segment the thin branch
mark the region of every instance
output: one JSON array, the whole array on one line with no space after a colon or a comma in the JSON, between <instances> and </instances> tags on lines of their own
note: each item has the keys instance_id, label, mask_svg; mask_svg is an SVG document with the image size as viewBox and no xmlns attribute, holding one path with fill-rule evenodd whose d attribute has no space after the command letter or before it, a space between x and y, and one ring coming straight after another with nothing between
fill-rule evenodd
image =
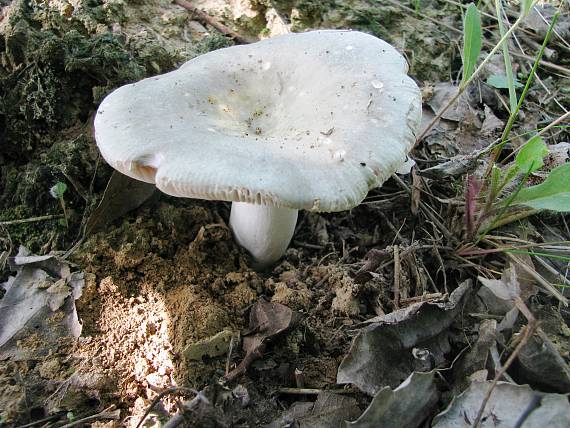
<instances>
[{"instance_id":1,"label":"thin branch","mask_svg":"<svg viewBox=\"0 0 570 428\"><path fill-rule=\"evenodd\" d=\"M328 392L338 394L350 394L358 392L352 389L329 389L307 388L298 388L284 387L278 389L278 394L297 395L316 395L322 392Z\"/></svg>"},{"instance_id":2,"label":"thin branch","mask_svg":"<svg viewBox=\"0 0 570 428\"><path fill-rule=\"evenodd\" d=\"M165 390L158 394L151 403L147 409L139 422L136 426L136 428L140 428L143 423L152 410L161 399L165 396L169 394L173 394L183 392L196 394L194 395L199 396L200 394L199 392L191 388L181 387L173 387Z\"/></svg>"},{"instance_id":3,"label":"thin branch","mask_svg":"<svg viewBox=\"0 0 570 428\"><path fill-rule=\"evenodd\" d=\"M228 27L222 24L206 13L194 6L186 0L174 0L174 3L186 9L196 15L198 19L215 28L222 33L232 38L240 44L248 44L253 42L257 40L255 40L245 37L234 31Z\"/></svg>"},{"instance_id":4,"label":"thin branch","mask_svg":"<svg viewBox=\"0 0 570 428\"><path fill-rule=\"evenodd\" d=\"M113 410L115 407L115 405L111 405L111 406L96 414L79 419L72 422L59 427L60 428L71 428L76 426L85 424L85 423L99 419L115 419L115 420L120 418L120 410Z\"/></svg>"},{"instance_id":5,"label":"thin branch","mask_svg":"<svg viewBox=\"0 0 570 428\"><path fill-rule=\"evenodd\" d=\"M10 225L23 224L27 223L44 221L63 218L64 217L61 213L56 215L48 215L28 218L26 219L21 219L5 221L0 221L0 226L6 226Z\"/></svg>"},{"instance_id":6,"label":"thin branch","mask_svg":"<svg viewBox=\"0 0 570 428\"><path fill-rule=\"evenodd\" d=\"M518 344L505 363L497 373L490 387L485 396L473 425L474 428L479 427L486 406L498 382L503 376L514 361L523 348L527 343L529 339L534 333L537 327L537 322L533 315L530 312L522 300L517 295L516 302L517 308L527 317L528 323L524 328L523 334Z\"/></svg>"}]
</instances>

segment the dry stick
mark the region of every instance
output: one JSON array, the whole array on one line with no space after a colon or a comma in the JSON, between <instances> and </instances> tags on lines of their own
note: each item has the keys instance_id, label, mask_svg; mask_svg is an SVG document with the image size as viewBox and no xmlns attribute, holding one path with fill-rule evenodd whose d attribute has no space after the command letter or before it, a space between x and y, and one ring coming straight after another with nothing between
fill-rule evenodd
<instances>
[{"instance_id":1,"label":"dry stick","mask_svg":"<svg viewBox=\"0 0 570 428\"><path fill-rule=\"evenodd\" d=\"M570 286L570 279L569 279L561 272L556 269L552 266L545 260L542 257L534 255L535 258L539 263L541 265L551 273L556 276L557 276L559 280L566 284Z\"/></svg>"},{"instance_id":2,"label":"dry stick","mask_svg":"<svg viewBox=\"0 0 570 428\"><path fill-rule=\"evenodd\" d=\"M112 405L98 413L72 422L59 427L60 428L71 428L75 426L84 424L84 423L98 419L119 419L120 415L120 410L112 410L116 405Z\"/></svg>"},{"instance_id":3,"label":"dry stick","mask_svg":"<svg viewBox=\"0 0 570 428\"><path fill-rule=\"evenodd\" d=\"M322 392L328 392L338 394L350 394L358 392L352 389L330 389L304 388L298 388L284 387L278 389L278 393L282 394L295 395L316 395Z\"/></svg>"},{"instance_id":4,"label":"dry stick","mask_svg":"<svg viewBox=\"0 0 570 428\"><path fill-rule=\"evenodd\" d=\"M248 44L256 41L243 36L234 31L228 27L220 23L212 17L206 13L197 8L187 1L183 0L174 0L174 3L188 10L193 13L202 21L212 26L222 33L229 36L241 44Z\"/></svg>"},{"instance_id":5,"label":"dry stick","mask_svg":"<svg viewBox=\"0 0 570 428\"><path fill-rule=\"evenodd\" d=\"M542 277L542 276L513 254L511 253L506 253L509 258L518 265L535 279L539 283L555 297L562 303L567 307L568 305L568 300L551 284Z\"/></svg>"},{"instance_id":6,"label":"dry stick","mask_svg":"<svg viewBox=\"0 0 570 428\"><path fill-rule=\"evenodd\" d=\"M25 219L14 220L4 221L0 221L0 226L5 226L9 225L22 224L26 223L43 221L55 219L59 219L65 217L61 214L56 214L58 215L48 215L36 217L33 217Z\"/></svg>"},{"instance_id":7,"label":"dry stick","mask_svg":"<svg viewBox=\"0 0 570 428\"><path fill-rule=\"evenodd\" d=\"M15 428L28 428L33 426L51 421L55 419L59 419L61 417L65 415L61 413L57 414L55 414L42 419L31 422L24 425L20 425Z\"/></svg>"},{"instance_id":8,"label":"dry stick","mask_svg":"<svg viewBox=\"0 0 570 428\"><path fill-rule=\"evenodd\" d=\"M166 395L174 393L183 392L187 392L195 394L197 396L201 395L198 391L191 388L181 387L173 387L165 390L158 394L148 407L143 416L139 422L136 426L136 428L140 428L140 427L152 410L161 399Z\"/></svg>"},{"instance_id":9,"label":"dry stick","mask_svg":"<svg viewBox=\"0 0 570 428\"><path fill-rule=\"evenodd\" d=\"M419 302L424 302L432 300L439 299L443 298L446 295L439 292L435 293L429 293L414 297L404 298L400 299L400 303L403 304L411 304Z\"/></svg>"},{"instance_id":10,"label":"dry stick","mask_svg":"<svg viewBox=\"0 0 570 428\"><path fill-rule=\"evenodd\" d=\"M503 376L526 344L536 329L537 325L536 319L532 315L522 300L517 296L516 301L516 305L527 318L529 323L524 328L525 330L520 340L512 354L509 357L503 366L496 375L492 382L491 386L486 394L479 410L473 426L475 428L479 427L486 406L490 398L492 393L501 377Z\"/></svg>"},{"instance_id":11,"label":"dry stick","mask_svg":"<svg viewBox=\"0 0 570 428\"><path fill-rule=\"evenodd\" d=\"M537 133L537 136L540 136L551 129L556 126L561 122L565 120L570 118L570 111L569 111L562 115L554 121L552 122Z\"/></svg>"},{"instance_id":12,"label":"dry stick","mask_svg":"<svg viewBox=\"0 0 570 428\"><path fill-rule=\"evenodd\" d=\"M394 307L399 310L400 298L400 277L401 273L400 254L398 245L393 246L394 270Z\"/></svg>"}]
</instances>

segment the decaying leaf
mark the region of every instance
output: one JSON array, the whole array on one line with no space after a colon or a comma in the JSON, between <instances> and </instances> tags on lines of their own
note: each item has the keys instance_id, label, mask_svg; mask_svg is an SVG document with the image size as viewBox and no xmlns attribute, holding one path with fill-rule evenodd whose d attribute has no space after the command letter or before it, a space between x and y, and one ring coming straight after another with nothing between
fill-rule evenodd
<instances>
[{"instance_id":1,"label":"decaying leaf","mask_svg":"<svg viewBox=\"0 0 570 428\"><path fill-rule=\"evenodd\" d=\"M396 387L410 375L414 369L414 348L428 349L436 365L448 346L446 331L460 311L463 301L471 287L471 281L465 281L450 295L448 300L443 302L421 302L391 313L371 319L355 338L347 355L342 362L337 372L337 382L342 384L347 383L353 384L366 393L374 395L385 386Z\"/></svg>"},{"instance_id":2,"label":"decaying leaf","mask_svg":"<svg viewBox=\"0 0 570 428\"><path fill-rule=\"evenodd\" d=\"M287 307L278 303L271 303L261 300L253 305L250 311L249 324L249 330L243 334L243 348L246 354L244 360L231 372L225 376L226 380L232 380L245 372L252 362L261 356L265 348L266 341L288 329L296 322L298 315Z\"/></svg>"},{"instance_id":3,"label":"decaying leaf","mask_svg":"<svg viewBox=\"0 0 570 428\"><path fill-rule=\"evenodd\" d=\"M453 366L452 374L454 379L453 390L456 394L462 392L469 385L471 376L475 373L485 370L489 360L493 360L489 357L489 353L496 343L497 335L497 321L493 319L487 319L482 321L479 327L479 335L477 341L470 348Z\"/></svg>"},{"instance_id":4,"label":"decaying leaf","mask_svg":"<svg viewBox=\"0 0 570 428\"><path fill-rule=\"evenodd\" d=\"M556 349L555 347L545 334L536 334L531 337L518 354L513 367L513 375L518 382L524 383L528 383L537 388L562 393L570 393L570 367Z\"/></svg>"},{"instance_id":5,"label":"decaying leaf","mask_svg":"<svg viewBox=\"0 0 570 428\"><path fill-rule=\"evenodd\" d=\"M388 249L372 249L365 255L364 259L365 263L357 272L353 280L355 284L362 284L368 281L372 278L371 272L375 271L379 266L391 256L392 252Z\"/></svg>"},{"instance_id":6,"label":"decaying leaf","mask_svg":"<svg viewBox=\"0 0 570 428\"><path fill-rule=\"evenodd\" d=\"M358 428L408 428L417 427L431 414L438 402L439 394L434 379L434 371L427 373L413 373L399 386L393 390L387 387L380 390L359 419L351 423L347 423L347 427Z\"/></svg>"},{"instance_id":7,"label":"decaying leaf","mask_svg":"<svg viewBox=\"0 0 570 428\"><path fill-rule=\"evenodd\" d=\"M501 331L512 328L518 316L519 311L515 303L516 298L519 297L524 301L537 292L532 280L521 267L509 262L508 266L503 272L500 280L481 277L478 278L482 285L477 294L484 304L489 313L500 315L505 317L499 325L497 330ZM532 267L532 261L529 256L523 257L518 258L522 262Z\"/></svg>"},{"instance_id":8,"label":"decaying leaf","mask_svg":"<svg viewBox=\"0 0 570 428\"><path fill-rule=\"evenodd\" d=\"M50 347L62 336L78 337L81 332L81 323L79 322L74 301L80 297L84 284L83 273L79 272L70 273L69 265L53 256L32 256L24 247L20 247L18 255L9 260L11 269L17 271L17 275L1 285L7 291L0 303L0 359L11 357L15 360L39 356L48 352ZM38 339L35 346L20 347L17 342L35 337Z\"/></svg>"},{"instance_id":9,"label":"decaying leaf","mask_svg":"<svg viewBox=\"0 0 570 428\"><path fill-rule=\"evenodd\" d=\"M83 230L83 236L86 237L96 232L109 223L122 216L131 210L137 208L149 198L157 188L152 184L133 179L114 170L103 194L102 200L87 221Z\"/></svg>"},{"instance_id":10,"label":"decaying leaf","mask_svg":"<svg viewBox=\"0 0 570 428\"><path fill-rule=\"evenodd\" d=\"M203 357L211 357L209 358L218 357L227 354L230 343L235 334L230 329L225 329L213 336L190 344L184 349L183 354L188 360L202 361Z\"/></svg>"},{"instance_id":11,"label":"decaying leaf","mask_svg":"<svg viewBox=\"0 0 570 428\"><path fill-rule=\"evenodd\" d=\"M420 174L424 177L436 180L448 179L451 177L460 177L475 170L480 162L478 158L478 154L472 155L458 155L453 157L447 161L429 168L421 170Z\"/></svg>"},{"instance_id":12,"label":"decaying leaf","mask_svg":"<svg viewBox=\"0 0 570 428\"><path fill-rule=\"evenodd\" d=\"M537 292L532 279L522 268L509 261L508 266L503 272L500 280L479 277L478 279L484 287L479 290L478 294L493 313L502 315L515 306L515 300L518 296L524 301ZM529 256L519 255L519 260L534 269L532 260Z\"/></svg>"},{"instance_id":13,"label":"decaying leaf","mask_svg":"<svg viewBox=\"0 0 570 428\"><path fill-rule=\"evenodd\" d=\"M443 119L456 122L463 122L467 121L478 128L480 127L479 119L476 116L476 109L477 99L469 90L462 94L459 98L442 116ZM428 102L434 113L439 112L456 94L458 90L457 86L447 83L438 83L434 89L434 95Z\"/></svg>"},{"instance_id":14,"label":"decaying leaf","mask_svg":"<svg viewBox=\"0 0 570 428\"><path fill-rule=\"evenodd\" d=\"M502 129L504 125L504 122L497 118L491 109L486 105L484 106L485 118L481 127L481 133L484 135L492 135L496 131Z\"/></svg>"},{"instance_id":15,"label":"decaying leaf","mask_svg":"<svg viewBox=\"0 0 570 428\"><path fill-rule=\"evenodd\" d=\"M565 395L555 394L545 394L534 391L528 386L521 386L505 382L499 382L493 391L484 411L480 427L485 428L511 428L515 426L522 426L517 424L526 412L530 412L524 421L524 428L565 427L570 426L570 405ZM465 392L455 398L445 411L436 416L433 424L433 428L468 428L472 427L485 396L491 386L492 382L473 382Z\"/></svg>"},{"instance_id":16,"label":"decaying leaf","mask_svg":"<svg viewBox=\"0 0 570 428\"><path fill-rule=\"evenodd\" d=\"M344 426L345 421L355 419L361 412L357 404L357 399L324 391L318 394L316 402L296 402L277 419L267 426L267 428L279 428L287 426L294 426L300 428L321 428L340 427Z\"/></svg>"}]
</instances>

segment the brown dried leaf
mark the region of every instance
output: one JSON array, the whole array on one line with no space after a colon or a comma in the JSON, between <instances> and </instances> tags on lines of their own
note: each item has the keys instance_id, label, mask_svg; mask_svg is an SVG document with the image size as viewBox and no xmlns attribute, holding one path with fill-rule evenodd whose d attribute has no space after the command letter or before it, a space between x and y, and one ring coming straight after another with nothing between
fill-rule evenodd
<instances>
[{"instance_id":1,"label":"brown dried leaf","mask_svg":"<svg viewBox=\"0 0 570 428\"><path fill-rule=\"evenodd\" d=\"M281 333L286 330L297 321L298 314L294 312L289 308L278 303L272 303L261 300L251 307L249 322L249 329L244 333L243 344L243 348L246 353L244 360L231 372L224 376L229 382L245 372L250 365L258 358L262 356L265 346L267 340Z\"/></svg>"}]
</instances>

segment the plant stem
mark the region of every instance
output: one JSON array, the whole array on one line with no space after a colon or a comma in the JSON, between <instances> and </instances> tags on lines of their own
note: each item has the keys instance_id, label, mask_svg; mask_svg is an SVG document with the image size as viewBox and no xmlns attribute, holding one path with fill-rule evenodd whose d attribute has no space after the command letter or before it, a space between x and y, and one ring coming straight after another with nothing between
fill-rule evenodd
<instances>
[{"instance_id":1,"label":"plant stem","mask_svg":"<svg viewBox=\"0 0 570 428\"><path fill-rule=\"evenodd\" d=\"M539 64L549 40L553 29L559 15L559 11L557 11L553 17L552 20L542 44L539 52L534 62L524 88L518 101L516 108L511 113L501 137L501 141L495 149L491 156L488 169L485 175L489 176L491 168L495 163L508 139L511 130L517 117L523 102L527 94Z\"/></svg>"},{"instance_id":2,"label":"plant stem","mask_svg":"<svg viewBox=\"0 0 570 428\"><path fill-rule=\"evenodd\" d=\"M63 217L60 213L55 215L48 215L36 217L33 217L25 219L21 219L4 221L0 221L0 226L6 226L11 225L28 223L35 222L50 220L62 218Z\"/></svg>"},{"instance_id":3,"label":"plant stem","mask_svg":"<svg viewBox=\"0 0 570 428\"><path fill-rule=\"evenodd\" d=\"M504 205L499 212L494 218L488 227L480 234L475 243L476 245L486 236L488 232L496 227L496 224L503 220L503 216L504 214L525 184L530 174L530 169L525 174L523 178L520 182L516 189L508 198L504 203ZM481 218L484 218L489 212L484 212L481 214ZM512 220L515 221L516 217Z\"/></svg>"},{"instance_id":4,"label":"plant stem","mask_svg":"<svg viewBox=\"0 0 570 428\"><path fill-rule=\"evenodd\" d=\"M65 224L66 228L69 228L67 212L66 211L65 201L64 200L63 195L59 195L59 200L63 211Z\"/></svg>"}]
</instances>

